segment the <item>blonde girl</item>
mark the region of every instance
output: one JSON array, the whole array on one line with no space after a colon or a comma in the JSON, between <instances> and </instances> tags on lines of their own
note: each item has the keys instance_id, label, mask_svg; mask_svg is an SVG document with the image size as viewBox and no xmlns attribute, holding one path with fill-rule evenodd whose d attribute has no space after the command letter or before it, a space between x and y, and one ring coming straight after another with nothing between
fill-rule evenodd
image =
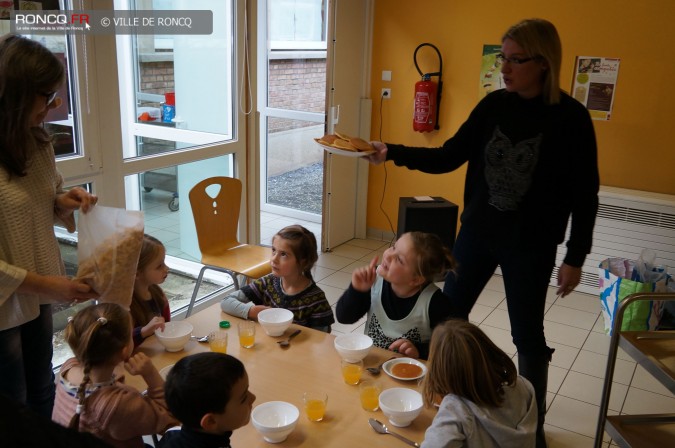
<instances>
[{"instance_id":1,"label":"blonde girl","mask_svg":"<svg viewBox=\"0 0 675 448\"><path fill-rule=\"evenodd\" d=\"M435 234L420 232L409 232L403 234L394 245L384 252L381 265L377 265L378 257L373 258L369 265L353 271L351 284L338 301L335 312L339 323L353 324L367 314L365 333L371 337L375 346L398 352L410 357L426 359L432 330L436 325L449 317L452 310L450 301L434 283L436 279L454 268L454 261L449 250Z\"/></svg>"},{"instance_id":2,"label":"blonde girl","mask_svg":"<svg viewBox=\"0 0 675 448\"><path fill-rule=\"evenodd\" d=\"M142 435L160 433L177 422L168 411L164 399L163 380L149 358L141 352L129 358L133 350L131 319L129 313L117 304L105 303L87 307L78 312L65 328L65 337L75 356L69 359L62 365L58 378L56 397L52 419L61 425L92 433L114 447L123 448L144 447ZM117 378L114 372L116 366L122 362L130 375L141 375L148 386L146 397L133 387L123 384L123 377Z\"/></svg>"},{"instance_id":3,"label":"blonde girl","mask_svg":"<svg viewBox=\"0 0 675 448\"><path fill-rule=\"evenodd\" d=\"M537 408L533 387L525 378L518 376L516 368L510 357L493 343L478 327L464 320L451 319L435 327L431 341L428 372L423 382L423 393L426 406L438 405L439 409L431 425L426 432L422 448L457 447L503 447L526 448L534 447L537 424Z\"/></svg>"},{"instance_id":4,"label":"blonde girl","mask_svg":"<svg viewBox=\"0 0 675 448\"><path fill-rule=\"evenodd\" d=\"M141 248L134 287L132 302L130 306L130 310L134 328L133 333L134 346L138 346L158 328L163 330L165 322L169 322L171 318L169 303L160 285L166 280L169 270L165 262L166 251L164 245L157 239L145 233Z\"/></svg>"},{"instance_id":5,"label":"blonde girl","mask_svg":"<svg viewBox=\"0 0 675 448\"><path fill-rule=\"evenodd\" d=\"M267 308L276 307L289 309L294 315L294 323L326 332L330 332L334 320L333 311L322 290L317 286L312 277L311 270L318 258L316 238L313 233L300 225L291 225L280 230L272 239L272 251L270 261L273 273L256 280L227 297L221 302L221 307L224 312L246 319L256 319L260 311Z\"/></svg>"}]
</instances>

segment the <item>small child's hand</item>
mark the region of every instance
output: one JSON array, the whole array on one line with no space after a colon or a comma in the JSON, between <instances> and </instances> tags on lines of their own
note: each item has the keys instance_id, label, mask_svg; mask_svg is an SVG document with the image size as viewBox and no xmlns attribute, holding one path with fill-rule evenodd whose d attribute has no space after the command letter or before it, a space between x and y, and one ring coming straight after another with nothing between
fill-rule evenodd
<instances>
[{"instance_id":1,"label":"small child's hand","mask_svg":"<svg viewBox=\"0 0 675 448\"><path fill-rule=\"evenodd\" d=\"M369 290L375 282L376 278L376 270L378 258L376 255L371 261L369 265L367 266L355 269L352 274L352 285L354 289L361 292L365 292Z\"/></svg>"},{"instance_id":2,"label":"small child's hand","mask_svg":"<svg viewBox=\"0 0 675 448\"><path fill-rule=\"evenodd\" d=\"M157 387L162 385L163 381L156 368L149 357L142 352L138 352L127 360L124 364L125 369L132 375L141 375L149 387Z\"/></svg>"},{"instance_id":3,"label":"small child's hand","mask_svg":"<svg viewBox=\"0 0 675 448\"><path fill-rule=\"evenodd\" d=\"M154 316L150 321L150 322L141 329L141 335L146 338L154 334L155 330L159 328L159 329L164 330L165 326L165 319L160 316Z\"/></svg>"},{"instance_id":4,"label":"small child's hand","mask_svg":"<svg viewBox=\"0 0 675 448\"><path fill-rule=\"evenodd\" d=\"M389 350L395 351L411 358L419 358L419 352L416 346L410 341L406 339L402 338L395 341L389 346Z\"/></svg>"},{"instance_id":5,"label":"small child's hand","mask_svg":"<svg viewBox=\"0 0 675 448\"><path fill-rule=\"evenodd\" d=\"M248 318L252 320L257 320L258 316L259 313L264 310L270 308L270 307L262 305L255 305L249 309L248 314Z\"/></svg>"}]
</instances>

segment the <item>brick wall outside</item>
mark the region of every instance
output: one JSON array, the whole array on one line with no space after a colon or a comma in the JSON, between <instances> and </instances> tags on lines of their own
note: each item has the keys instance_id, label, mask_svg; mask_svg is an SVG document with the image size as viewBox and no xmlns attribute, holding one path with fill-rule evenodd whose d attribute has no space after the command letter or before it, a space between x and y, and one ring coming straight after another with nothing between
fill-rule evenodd
<instances>
[{"instance_id":1,"label":"brick wall outside","mask_svg":"<svg viewBox=\"0 0 675 448\"><path fill-rule=\"evenodd\" d=\"M283 60L271 60L269 66L269 107L321 113L325 113L326 79L326 59L285 59ZM145 93L163 94L175 90L173 67L173 62L172 61L140 63L141 91ZM270 121L269 133L298 128L316 124L283 119L275 119Z\"/></svg>"}]
</instances>

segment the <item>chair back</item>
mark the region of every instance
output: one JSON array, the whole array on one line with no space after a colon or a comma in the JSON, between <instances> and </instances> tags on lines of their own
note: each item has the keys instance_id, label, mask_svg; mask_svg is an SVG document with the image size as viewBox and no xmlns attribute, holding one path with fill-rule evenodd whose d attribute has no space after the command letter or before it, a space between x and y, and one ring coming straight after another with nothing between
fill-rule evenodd
<instances>
[{"instance_id":1,"label":"chair back","mask_svg":"<svg viewBox=\"0 0 675 448\"><path fill-rule=\"evenodd\" d=\"M202 254L218 254L233 247L240 246L237 235L242 189L241 180L234 178L217 176L205 179L194 186L189 193L189 198L195 223L199 246ZM206 189L212 185L218 185L220 189L215 197L210 196Z\"/></svg>"}]
</instances>

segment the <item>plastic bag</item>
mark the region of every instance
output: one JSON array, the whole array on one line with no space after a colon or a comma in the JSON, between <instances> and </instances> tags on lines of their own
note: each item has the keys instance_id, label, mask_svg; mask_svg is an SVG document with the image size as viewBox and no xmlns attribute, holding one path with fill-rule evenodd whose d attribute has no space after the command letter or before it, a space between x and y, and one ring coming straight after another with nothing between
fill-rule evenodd
<instances>
[{"instance_id":1,"label":"plastic bag","mask_svg":"<svg viewBox=\"0 0 675 448\"><path fill-rule=\"evenodd\" d=\"M78 223L78 270L76 278L82 280L100 295L99 302L116 303L128 309L131 303L139 256L144 234L143 212L101 206L97 206L85 214L79 214Z\"/></svg>"},{"instance_id":2,"label":"plastic bag","mask_svg":"<svg viewBox=\"0 0 675 448\"><path fill-rule=\"evenodd\" d=\"M670 278L665 268L661 266L654 266L655 255L652 251L644 250L637 261L620 258L612 258L604 260L599 266L599 278L600 298L606 333L611 334L615 317L621 301L633 293L646 292L665 292ZM623 331L653 330L657 328L660 319L663 313L663 303L659 301L638 301L630 305L624 313L621 329Z\"/></svg>"}]
</instances>

